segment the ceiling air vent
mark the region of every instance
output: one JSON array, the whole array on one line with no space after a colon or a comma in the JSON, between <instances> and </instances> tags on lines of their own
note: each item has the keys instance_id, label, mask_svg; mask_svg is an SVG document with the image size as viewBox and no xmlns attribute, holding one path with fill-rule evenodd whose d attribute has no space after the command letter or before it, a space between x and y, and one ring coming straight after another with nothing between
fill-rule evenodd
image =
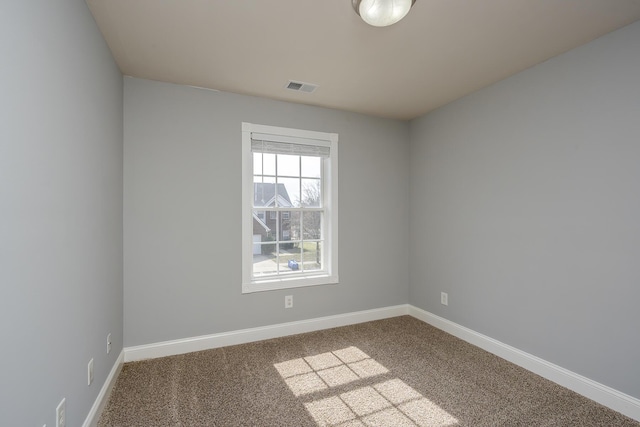
<instances>
[{"instance_id":1,"label":"ceiling air vent","mask_svg":"<svg viewBox=\"0 0 640 427\"><path fill-rule=\"evenodd\" d=\"M287 89L300 92L310 93L314 92L317 88L318 86L314 84L306 83L295 81L289 81L287 85L286 84L286 89Z\"/></svg>"}]
</instances>

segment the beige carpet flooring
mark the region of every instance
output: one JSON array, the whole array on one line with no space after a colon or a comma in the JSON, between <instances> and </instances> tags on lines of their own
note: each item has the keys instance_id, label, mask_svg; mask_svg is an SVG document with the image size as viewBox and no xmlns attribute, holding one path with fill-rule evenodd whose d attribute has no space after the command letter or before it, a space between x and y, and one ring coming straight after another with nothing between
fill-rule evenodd
<instances>
[{"instance_id":1,"label":"beige carpet flooring","mask_svg":"<svg viewBox=\"0 0 640 427\"><path fill-rule=\"evenodd\" d=\"M99 427L188 426L296 426L332 426L347 427L380 426L400 427L455 426L640 426L639 423L411 317L404 316L395 318L293 336L175 356L125 364L99 421Z\"/></svg>"}]
</instances>

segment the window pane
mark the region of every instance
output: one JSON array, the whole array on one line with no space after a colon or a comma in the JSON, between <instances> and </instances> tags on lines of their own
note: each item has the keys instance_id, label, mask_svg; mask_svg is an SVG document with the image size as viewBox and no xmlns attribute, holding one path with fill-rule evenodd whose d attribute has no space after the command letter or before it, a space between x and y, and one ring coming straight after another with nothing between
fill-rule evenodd
<instances>
[{"instance_id":1,"label":"window pane","mask_svg":"<svg viewBox=\"0 0 640 427\"><path fill-rule=\"evenodd\" d=\"M280 247L281 247L279 260L280 266L280 274L289 273L293 273L302 271L301 259L301 253L299 243L281 243Z\"/></svg>"},{"instance_id":2,"label":"window pane","mask_svg":"<svg viewBox=\"0 0 640 427\"><path fill-rule=\"evenodd\" d=\"M253 212L253 233L252 231L254 246L253 253L256 254L257 248L255 244L275 241L276 225L278 221L269 219L269 213L265 211L255 210ZM264 253L265 248L263 246L260 253ZM276 249L267 247L266 249L274 250Z\"/></svg>"},{"instance_id":3,"label":"window pane","mask_svg":"<svg viewBox=\"0 0 640 427\"><path fill-rule=\"evenodd\" d=\"M253 275L257 276L273 274L277 274L277 259L275 251L275 244L271 243L265 244L260 244L254 243L253 266ZM256 248L260 248L257 251ZM261 253L254 253L259 252Z\"/></svg>"},{"instance_id":4,"label":"window pane","mask_svg":"<svg viewBox=\"0 0 640 427\"><path fill-rule=\"evenodd\" d=\"M275 178L271 177L254 176L254 206L258 207L275 206Z\"/></svg>"},{"instance_id":5,"label":"window pane","mask_svg":"<svg viewBox=\"0 0 640 427\"><path fill-rule=\"evenodd\" d=\"M303 212L303 239L322 239L322 212Z\"/></svg>"},{"instance_id":6,"label":"window pane","mask_svg":"<svg viewBox=\"0 0 640 427\"><path fill-rule=\"evenodd\" d=\"M300 156L292 155L281 155L277 155L278 169L278 176L283 176L300 177Z\"/></svg>"},{"instance_id":7,"label":"window pane","mask_svg":"<svg viewBox=\"0 0 640 427\"><path fill-rule=\"evenodd\" d=\"M322 257L321 248L322 242L304 242L304 270L307 271L322 270Z\"/></svg>"},{"instance_id":8,"label":"window pane","mask_svg":"<svg viewBox=\"0 0 640 427\"><path fill-rule=\"evenodd\" d=\"M302 179L302 206L311 207L320 207L322 198L321 191L321 181L318 179Z\"/></svg>"},{"instance_id":9,"label":"window pane","mask_svg":"<svg viewBox=\"0 0 640 427\"><path fill-rule=\"evenodd\" d=\"M275 154L263 153L263 172L261 172L265 175L270 175L275 176L276 172L276 156Z\"/></svg>"},{"instance_id":10,"label":"window pane","mask_svg":"<svg viewBox=\"0 0 640 427\"><path fill-rule=\"evenodd\" d=\"M300 205L300 178L280 178L279 176L278 181L279 185L278 186L279 197L278 198L278 207L292 207L290 206L299 207Z\"/></svg>"},{"instance_id":11,"label":"window pane","mask_svg":"<svg viewBox=\"0 0 640 427\"><path fill-rule=\"evenodd\" d=\"M279 229L280 231L280 240L284 242L292 240L291 233L292 235L290 213L288 212L280 212L280 225ZM284 215L285 213L290 215Z\"/></svg>"},{"instance_id":12,"label":"window pane","mask_svg":"<svg viewBox=\"0 0 640 427\"><path fill-rule=\"evenodd\" d=\"M301 156L301 176L311 178L320 178L321 176L322 158L318 157Z\"/></svg>"},{"instance_id":13,"label":"window pane","mask_svg":"<svg viewBox=\"0 0 640 427\"><path fill-rule=\"evenodd\" d=\"M262 175L262 154L260 153L253 153L253 174L256 175Z\"/></svg>"},{"instance_id":14,"label":"window pane","mask_svg":"<svg viewBox=\"0 0 640 427\"><path fill-rule=\"evenodd\" d=\"M302 240L301 229L301 213L298 211L291 211L289 217L290 217L289 222L289 226L291 233L291 240ZM284 214L288 212L283 212L283 221L285 218Z\"/></svg>"}]
</instances>

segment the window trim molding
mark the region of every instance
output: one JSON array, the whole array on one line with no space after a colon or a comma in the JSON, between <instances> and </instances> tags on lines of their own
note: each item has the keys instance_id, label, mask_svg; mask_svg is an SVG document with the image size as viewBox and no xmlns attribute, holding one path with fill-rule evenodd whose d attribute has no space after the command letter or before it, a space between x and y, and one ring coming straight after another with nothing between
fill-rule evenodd
<instances>
[{"instance_id":1,"label":"window trim molding","mask_svg":"<svg viewBox=\"0 0 640 427\"><path fill-rule=\"evenodd\" d=\"M242 293L249 293L282 289L331 284L339 283L338 267L338 134L263 125L242 122L242 176L242 242L241 246L242 254ZM327 223L325 241L327 248L325 261L326 268L322 273L310 272L304 275L274 277L252 280L253 250L253 164L251 147L252 133L272 135L276 138L284 139L297 138L317 141L318 145L330 146L330 153L328 158L323 161L323 179L325 203L325 214L328 219Z\"/></svg>"}]
</instances>

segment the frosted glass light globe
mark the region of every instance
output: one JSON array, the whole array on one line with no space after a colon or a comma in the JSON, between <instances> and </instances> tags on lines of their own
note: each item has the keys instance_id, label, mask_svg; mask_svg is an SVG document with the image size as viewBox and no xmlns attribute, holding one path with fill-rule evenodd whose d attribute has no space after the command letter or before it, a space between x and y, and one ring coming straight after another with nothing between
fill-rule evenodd
<instances>
[{"instance_id":1,"label":"frosted glass light globe","mask_svg":"<svg viewBox=\"0 0 640 427\"><path fill-rule=\"evenodd\" d=\"M355 4L358 13L365 22L373 26L382 27L391 25L399 21L407 15L415 0L361 0Z\"/></svg>"}]
</instances>

